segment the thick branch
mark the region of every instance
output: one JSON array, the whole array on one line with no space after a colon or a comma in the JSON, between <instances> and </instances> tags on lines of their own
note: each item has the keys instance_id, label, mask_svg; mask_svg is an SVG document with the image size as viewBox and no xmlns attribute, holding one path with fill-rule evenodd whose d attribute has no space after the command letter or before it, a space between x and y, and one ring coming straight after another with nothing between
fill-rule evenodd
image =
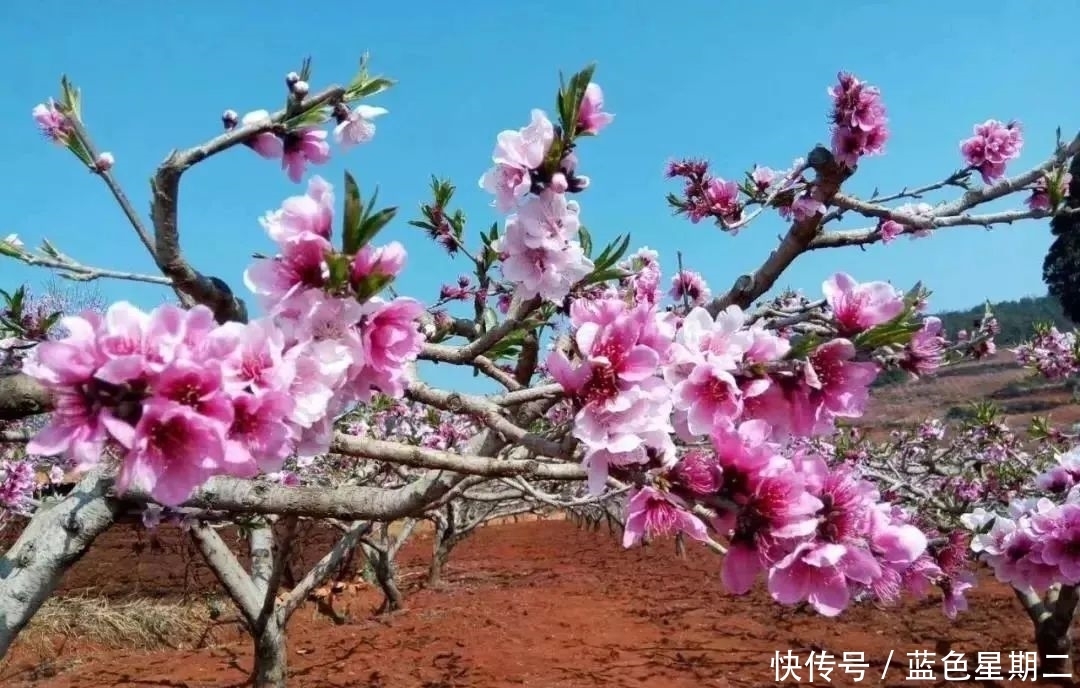
<instances>
[{"instance_id":1,"label":"thick branch","mask_svg":"<svg viewBox=\"0 0 1080 688\"><path fill-rule=\"evenodd\" d=\"M730 305L737 305L745 310L758 298L770 290L779 277L801 253L805 251L820 229L823 213L818 213L812 217L794 222L780 244L753 274L741 276L727 293L714 299L706 308L714 317ZM843 183L854 171L838 164L827 149L819 147L810 152L808 160L817 173L812 192L815 199L828 206Z\"/></svg>"},{"instance_id":2,"label":"thick branch","mask_svg":"<svg viewBox=\"0 0 1080 688\"><path fill-rule=\"evenodd\" d=\"M208 564L231 598L235 602L251 628L255 629L262 606L262 599L254 581L243 569L236 557L219 535L216 530L207 524L201 522L190 529L192 539Z\"/></svg>"},{"instance_id":3,"label":"thick branch","mask_svg":"<svg viewBox=\"0 0 1080 688\"><path fill-rule=\"evenodd\" d=\"M80 481L68 496L58 503L35 514L16 542L0 559L0 657L4 656L17 636L58 585L65 570L82 556L96 538L112 524L118 510L118 504L107 496L111 483L101 471L93 471Z\"/></svg>"},{"instance_id":4,"label":"thick branch","mask_svg":"<svg viewBox=\"0 0 1080 688\"><path fill-rule=\"evenodd\" d=\"M172 280L174 286L213 310L219 322L230 320L244 320L242 304L230 293L222 289L192 268L182 254L178 228L179 183L182 174L195 164L248 140L253 136L274 129L286 119L286 115L304 111L340 100L344 93L343 87L335 86L307 99L292 111L280 110L266 122L237 127L207 142L184 151L173 151L158 169L151 183L152 193L151 214L155 232L155 247L158 264L163 273Z\"/></svg>"},{"instance_id":5,"label":"thick branch","mask_svg":"<svg viewBox=\"0 0 1080 688\"><path fill-rule=\"evenodd\" d=\"M345 558L357 545L360 538L368 533L372 527L371 522L359 522L353 524L338 541L332 550L323 557L304 577L288 595L280 607L278 612L285 621L314 589L323 583L337 568Z\"/></svg>"},{"instance_id":6,"label":"thick branch","mask_svg":"<svg viewBox=\"0 0 1080 688\"><path fill-rule=\"evenodd\" d=\"M35 380L24 374L7 369L0 368L0 421L18 420L23 418L48 412L54 407L48 390Z\"/></svg>"},{"instance_id":7,"label":"thick branch","mask_svg":"<svg viewBox=\"0 0 1080 688\"><path fill-rule=\"evenodd\" d=\"M549 480L580 480L586 478L586 470L577 464L563 463L549 463L528 459L500 459L476 455L467 455L373 439L356 437L336 432L331 449L337 453L380 460L415 467L449 470L460 473L490 477L502 477L526 475Z\"/></svg>"}]
</instances>

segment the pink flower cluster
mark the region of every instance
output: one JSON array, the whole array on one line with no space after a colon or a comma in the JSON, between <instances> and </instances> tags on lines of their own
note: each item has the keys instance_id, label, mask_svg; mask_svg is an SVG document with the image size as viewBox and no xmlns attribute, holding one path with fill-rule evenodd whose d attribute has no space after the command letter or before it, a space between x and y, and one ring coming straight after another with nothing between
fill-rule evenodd
<instances>
[{"instance_id":1,"label":"pink flower cluster","mask_svg":"<svg viewBox=\"0 0 1080 688\"><path fill-rule=\"evenodd\" d=\"M997 120L988 120L985 122L974 126L974 135L961 142L960 149L966 164L979 171L985 183L990 184L1003 178L1008 161L1019 158L1023 144L1022 128L1018 122L1003 123Z\"/></svg>"},{"instance_id":2,"label":"pink flower cluster","mask_svg":"<svg viewBox=\"0 0 1080 688\"><path fill-rule=\"evenodd\" d=\"M301 181L308 165L322 165L329 161L331 154L327 131L316 126L305 126L279 134L273 131L266 131L253 136L244 144L265 159L279 159L290 180L297 184ZM376 129L374 119L387 113L386 108L360 105L351 110L342 102L333 109L337 124L334 129L334 138L343 150L372 140ZM223 117L226 128L231 129L239 124L245 126L270 124L271 118L270 113L264 109L248 113L238 120L235 112L227 111Z\"/></svg>"},{"instance_id":3,"label":"pink flower cluster","mask_svg":"<svg viewBox=\"0 0 1080 688\"><path fill-rule=\"evenodd\" d=\"M348 285L331 285L326 262L336 256L329 242L333 197L329 185L316 177L305 196L291 198L262 222L282 254L258 262L245 275L252 289L263 297L269 316L250 323L216 323L210 310L201 306L186 311L168 304L146 313L125 302L112 305L103 316L90 312L61 321L68 334L63 340L41 343L24 364L24 371L52 390L57 405L48 425L29 442L28 453L49 456L66 454L80 471L97 464L106 449L119 453L118 488L139 487L165 506L179 505L206 479L216 475L247 477L280 469L286 457L295 452L304 462L329 449L335 415L376 394L402 395L405 365L416 357L423 340L416 321L423 308L411 299L363 298L348 288L374 273L395 274L405 258L400 247L366 248L353 257Z\"/></svg>"},{"instance_id":4,"label":"pink flower cluster","mask_svg":"<svg viewBox=\"0 0 1080 688\"><path fill-rule=\"evenodd\" d=\"M553 352L546 361L549 373L577 403L578 410L574 420L574 435L582 442L585 452L584 461L589 470L590 487L595 493L603 490L610 466L669 464L675 460L671 421L672 405L669 388L658 375L671 350L674 325L671 318L662 316L649 304L630 305L618 297L594 300L577 299L571 303L570 318L575 329L574 340L582 361L574 365L561 350Z\"/></svg>"},{"instance_id":5,"label":"pink flower cluster","mask_svg":"<svg viewBox=\"0 0 1080 688\"><path fill-rule=\"evenodd\" d=\"M1030 587L1040 593L1057 583L1072 585L1080 584L1080 492L1076 488L1079 452L1074 450L1059 457L1059 464L1038 477L1039 484L1051 490L1067 486L1060 504L1046 498L1018 499L1009 504L1006 515L977 510L965 516L964 523L976 534L971 543L972 550L991 566L998 580L1021 589Z\"/></svg>"},{"instance_id":6,"label":"pink flower cluster","mask_svg":"<svg viewBox=\"0 0 1080 688\"><path fill-rule=\"evenodd\" d=\"M709 173L708 163L696 160L682 160L669 163L665 175L670 178L681 178L685 180L682 199L678 199L676 207L679 213L683 213L695 224L708 217L712 217L722 226L734 224L742 218L744 207L740 200L740 189L736 182L713 176Z\"/></svg>"},{"instance_id":7,"label":"pink flower cluster","mask_svg":"<svg viewBox=\"0 0 1080 688\"><path fill-rule=\"evenodd\" d=\"M590 273L594 267L577 238L580 227L579 205L565 194L580 192L588 186L588 178L577 174L577 159L572 140L559 139L554 125L541 110L535 109L529 125L517 131L507 130L500 133L492 157L494 165L479 181L480 187L495 195L494 206L501 212L517 211L507 217L504 234L491 245L501 256L503 277L516 285L515 298L525 300L537 297L560 305L575 284ZM576 135L594 135L611 122L613 116L603 111L603 94L598 86L591 84L585 90L578 117Z\"/></svg>"},{"instance_id":8,"label":"pink flower cluster","mask_svg":"<svg viewBox=\"0 0 1080 688\"><path fill-rule=\"evenodd\" d=\"M1017 360L1021 365L1035 370L1046 378L1054 380L1066 379L1080 371L1080 351L1074 332L1061 333L1055 326L1037 332L1034 338L1014 349Z\"/></svg>"},{"instance_id":9,"label":"pink flower cluster","mask_svg":"<svg viewBox=\"0 0 1080 688\"><path fill-rule=\"evenodd\" d=\"M713 451L690 451L668 475L673 486L668 496L647 488L638 491L631 497L625 544L631 544L643 535L680 530L699 539L706 538L706 522L682 506L693 501L715 505L716 516L707 518L713 530L727 536L730 545L722 563L722 580L727 591L745 595L764 573L773 599L788 605L807 600L819 613L834 617L855 597L868 591L881 601L894 601L914 575L913 567L927 551L927 539L903 514L883 502L874 487L843 468L829 468L820 456L802 451L785 458L782 445L769 439L770 425L758 419L712 433Z\"/></svg>"},{"instance_id":10,"label":"pink flower cluster","mask_svg":"<svg viewBox=\"0 0 1080 688\"><path fill-rule=\"evenodd\" d=\"M32 498L37 485L34 465L29 460L5 460L0 462L0 516L6 511L15 514L24 514L29 513Z\"/></svg>"},{"instance_id":11,"label":"pink flower cluster","mask_svg":"<svg viewBox=\"0 0 1080 688\"><path fill-rule=\"evenodd\" d=\"M882 154L889 136L886 113L879 90L861 81L850 73L839 73L837 85L829 88L828 92L834 101L831 115L832 123L832 152L838 161L853 168L862 156Z\"/></svg>"}]
</instances>

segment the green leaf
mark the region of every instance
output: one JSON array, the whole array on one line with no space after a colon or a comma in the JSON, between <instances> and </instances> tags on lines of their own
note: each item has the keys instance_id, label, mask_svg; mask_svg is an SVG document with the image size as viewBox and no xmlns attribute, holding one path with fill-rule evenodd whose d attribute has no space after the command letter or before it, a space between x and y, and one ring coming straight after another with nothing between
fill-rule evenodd
<instances>
[{"instance_id":1,"label":"green leaf","mask_svg":"<svg viewBox=\"0 0 1080 688\"><path fill-rule=\"evenodd\" d=\"M310 56L305 58L304 57L299 75L302 81L310 82L311 72L311 67L312 61Z\"/></svg>"},{"instance_id":2,"label":"green leaf","mask_svg":"<svg viewBox=\"0 0 1080 688\"><path fill-rule=\"evenodd\" d=\"M368 244L395 216L397 212L397 207L390 207L382 210L375 214L365 218L361 224L357 237L358 243L354 251L358 251Z\"/></svg>"},{"instance_id":3,"label":"green leaf","mask_svg":"<svg viewBox=\"0 0 1080 688\"><path fill-rule=\"evenodd\" d=\"M394 281L394 276L373 274L367 276L357 284L353 285L356 293L357 301L364 302L376 295Z\"/></svg>"},{"instance_id":4,"label":"green leaf","mask_svg":"<svg viewBox=\"0 0 1080 688\"><path fill-rule=\"evenodd\" d=\"M17 258L22 257L22 251L14 246L0 239L0 255Z\"/></svg>"},{"instance_id":5,"label":"green leaf","mask_svg":"<svg viewBox=\"0 0 1080 688\"><path fill-rule=\"evenodd\" d=\"M585 227L581 226L579 230L579 234L581 245L586 257L591 257L593 245L591 236Z\"/></svg>"},{"instance_id":6,"label":"green leaf","mask_svg":"<svg viewBox=\"0 0 1080 688\"><path fill-rule=\"evenodd\" d=\"M349 172L345 172L345 198L342 234L343 238L342 251L347 254L355 254L362 245L360 241L360 235L363 219L363 204L358 184Z\"/></svg>"},{"instance_id":7,"label":"green leaf","mask_svg":"<svg viewBox=\"0 0 1080 688\"><path fill-rule=\"evenodd\" d=\"M328 257L328 264L330 275L330 285L332 289L337 290L342 288L348 284L351 261L350 257L347 255L336 254Z\"/></svg>"}]
</instances>

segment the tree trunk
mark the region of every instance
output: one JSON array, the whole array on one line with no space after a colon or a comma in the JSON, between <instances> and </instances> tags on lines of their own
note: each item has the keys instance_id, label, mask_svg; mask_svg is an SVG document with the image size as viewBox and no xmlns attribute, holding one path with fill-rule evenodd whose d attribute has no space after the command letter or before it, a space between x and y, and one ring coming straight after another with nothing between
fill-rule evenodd
<instances>
[{"instance_id":1,"label":"tree trunk","mask_svg":"<svg viewBox=\"0 0 1080 688\"><path fill-rule=\"evenodd\" d=\"M442 583L442 573L452 547L444 540L437 540L429 567L427 579L427 586L433 588L439 587Z\"/></svg>"},{"instance_id":2,"label":"tree trunk","mask_svg":"<svg viewBox=\"0 0 1080 688\"><path fill-rule=\"evenodd\" d=\"M284 630L284 624L277 619L275 614L268 619L262 632L255 635L254 640L255 655L252 681L254 688L287 688L287 655L286 636Z\"/></svg>"},{"instance_id":3,"label":"tree trunk","mask_svg":"<svg viewBox=\"0 0 1080 688\"><path fill-rule=\"evenodd\" d=\"M396 568L392 560L380 552L372 563L377 582L384 595L384 601L377 613L381 614L399 610L404 607L403 596L396 584Z\"/></svg>"},{"instance_id":4,"label":"tree trunk","mask_svg":"<svg viewBox=\"0 0 1080 688\"><path fill-rule=\"evenodd\" d=\"M1016 594L1028 613L1034 625L1034 636L1038 657L1038 677L1041 684L1073 685L1073 645L1072 626L1080 595L1076 586L1065 585L1050 591L1042 598L1030 590L1016 590Z\"/></svg>"},{"instance_id":5,"label":"tree trunk","mask_svg":"<svg viewBox=\"0 0 1080 688\"><path fill-rule=\"evenodd\" d=\"M1047 677L1044 682L1066 685L1072 685L1071 679L1065 676L1072 676L1072 640L1069 628L1061 628L1059 624L1054 624L1052 618L1038 625L1035 635L1036 646L1039 656L1039 677ZM1052 679L1047 675L1058 677Z\"/></svg>"}]
</instances>

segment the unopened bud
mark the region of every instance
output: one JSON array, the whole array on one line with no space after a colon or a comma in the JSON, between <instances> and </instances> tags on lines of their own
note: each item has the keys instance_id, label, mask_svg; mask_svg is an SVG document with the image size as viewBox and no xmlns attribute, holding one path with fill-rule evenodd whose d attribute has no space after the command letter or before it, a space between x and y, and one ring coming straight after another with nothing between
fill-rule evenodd
<instances>
[{"instance_id":1,"label":"unopened bud","mask_svg":"<svg viewBox=\"0 0 1080 688\"><path fill-rule=\"evenodd\" d=\"M230 130L236 127L239 122L239 117L236 111L229 109L222 114L221 118L225 129Z\"/></svg>"},{"instance_id":2,"label":"unopened bud","mask_svg":"<svg viewBox=\"0 0 1080 688\"><path fill-rule=\"evenodd\" d=\"M97 158L94 163L94 170L97 172L102 173L110 170L113 166L115 161L113 155L108 152L102 152Z\"/></svg>"},{"instance_id":3,"label":"unopened bud","mask_svg":"<svg viewBox=\"0 0 1080 688\"><path fill-rule=\"evenodd\" d=\"M301 79L298 73L294 72L291 72L286 75L285 80L287 85L292 89L293 85L300 81Z\"/></svg>"},{"instance_id":4,"label":"unopened bud","mask_svg":"<svg viewBox=\"0 0 1080 688\"><path fill-rule=\"evenodd\" d=\"M549 188L556 193L565 193L569 187L569 184L567 180L566 175L561 172L553 173Z\"/></svg>"},{"instance_id":5,"label":"unopened bud","mask_svg":"<svg viewBox=\"0 0 1080 688\"><path fill-rule=\"evenodd\" d=\"M307 82L300 79L291 85L291 92L298 98L303 99L309 92L309 86Z\"/></svg>"}]
</instances>

